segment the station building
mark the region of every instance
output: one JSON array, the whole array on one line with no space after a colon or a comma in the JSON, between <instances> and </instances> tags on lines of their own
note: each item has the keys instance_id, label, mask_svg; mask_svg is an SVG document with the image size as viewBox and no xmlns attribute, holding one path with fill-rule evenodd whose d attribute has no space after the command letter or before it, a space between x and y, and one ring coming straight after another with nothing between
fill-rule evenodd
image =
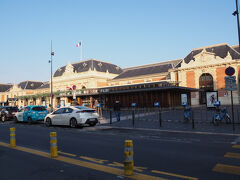
<instances>
[{"instance_id":1,"label":"station building","mask_svg":"<svg viewBox=\"0 0 240 180\"><path fill-rule=\"evenodd\" d=\"M116 100L120 100L122 107L130 107L133 102L137 104L137 107L153 107L154 102L160 102L162 107L173 107L181 105L183 94L190 105L195 105L206 104L208 100L207 97L208 92L214 92L216 96L215 98L221 101L222 104L230 104L230 92L225 90L225 69L230 66L234 68L237 82L237 90L233 92L234 100L234 104L238 104L240 100L239 76L240 62L240 54L237 46L230 46L227 43L193 49L185 58L181 59L166 61L158 63L126 68L122 68L113 64L95 59L91 59L75 63L69 63L65 66L58 68L53 76L53 107L68 105L72 104L74 100L80 105L84 104L90 107L95 107L99 102L106 107L111 107ZM32 104L41 105L49 105L50 93L50 82L25 81L18 84L0 84L0 89L1 105L14 105L23 106ZM76 85L76 90L71 89Z\"/></svg>"}]
</instances>

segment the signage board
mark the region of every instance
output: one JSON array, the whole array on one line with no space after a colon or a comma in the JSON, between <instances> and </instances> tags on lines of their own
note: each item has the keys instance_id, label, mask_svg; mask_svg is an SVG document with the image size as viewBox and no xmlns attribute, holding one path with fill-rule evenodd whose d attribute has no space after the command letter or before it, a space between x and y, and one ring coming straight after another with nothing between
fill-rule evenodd
<instances>
[{"instance_id":1,"label":"signage board","mask_svg":"<svg viewBox=\"0 0 240 180\"><path fill-rule=\"evenodd\" d=\"M206 104L208 108L216 107L214 105L215 101L219 100L218 99L218 95L216 91L212 91L214 92L206 92Z\"/></svg>"},{"instance_id":2,"label":"signage board","mask_svg":"<svg viewBox=\"0 0 240 180\"><path fill-rule=\"evenodd\" d=\"M233 91L237 90L236 80L236 76L226 76L225 79L225 89L228 91Z\"/></svg>"},{"instance_id":3,"label":"signage board","mask_svg":"<svg viewBox=\"0 0 240 180\"><path fill-rule=\"evenodd\" d=\"M188 94L181 94L181 103L183 106L187 104L188 104L187 95Z\"/></svg>"}]
</instances>

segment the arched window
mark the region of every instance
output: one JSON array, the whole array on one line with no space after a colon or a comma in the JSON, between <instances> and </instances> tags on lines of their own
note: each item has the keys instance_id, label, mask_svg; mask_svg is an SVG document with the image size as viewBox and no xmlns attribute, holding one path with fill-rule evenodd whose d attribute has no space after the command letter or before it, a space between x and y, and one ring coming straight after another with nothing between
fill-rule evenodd
<instances>
[{"instance_id":1,"label":"arched window","mask_svg":"<svg viewBox=\"0 0 240 180\"><path fill-rule=\"evenodd\" d=\"M212 75L208 73L204 73L200 76L199 81L199 88L203 90L204 91L200 91L200 96L199 98L200 104L206 104L206 92L208 91L212 91L214 90L213 79Z\"/></svg>"},{"instance_id":2,"label":"arched window","mask_svg":"<svg viewBox=\"0 0 240 180\"><path fill-rule=\"evenodd\" d=\"M199 79L199 88L202 89L206 90L207 91L213 91L213 79L212 75L208 73L205 73L201 75Z\"/></svg>"}]
</instances>

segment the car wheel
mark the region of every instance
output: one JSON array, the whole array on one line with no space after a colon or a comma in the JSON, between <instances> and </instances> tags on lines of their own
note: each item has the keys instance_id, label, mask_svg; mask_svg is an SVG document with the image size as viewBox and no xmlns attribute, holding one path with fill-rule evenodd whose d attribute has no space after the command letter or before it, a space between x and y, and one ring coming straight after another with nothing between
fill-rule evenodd
<instances>
[{"instance_id":1,"label":"car wheel","mask_svg":"<svg viewBox=\"0 0 240 180\"><path fill-rule=\"evenodd\" d=\"M90 123L89 125L92 127L96 125L96 123Z\"/></svg>"},{"instance_id":2,"label":"car wheel","mask_svg":"<svg viewBox=\"0 0 240 180\"><path fill-rule=\"evenodd\" d=\"M6 120L6 116L4 114L1 118L2 122L5 122Z\"/></svg>"},{"instance_id":3,"label":"car wheel","mask_svg":"<svg viewBox=\"0 0 240 180\"><path fill-rule=\"evenodd\" d=\"M73 119L70 119L70 127L75 128L77 126L77 122L75 118L71 118Z\"/></svg>"},{"instance_id":4,"label":"car wheel","mask_svg":"<svg viewBox=\"0 0 240 180\"><path fill-rule=\"evenodd\" d=\"M17 123L18 123L18 120L16 116L14 116L14 122Z\"/></svg>"},{"instance_id":5,"label":"car wheel","mask_svg":"<svg viewBox=\"0 0 240 180\"><path fill-rule=\"evenodd\" d=\"M48 127L52 125L51 120L50 118L47 118L45 122L45 125Z\"/></svg>"},{"instance_id":6,"label":"car wheel","mask_svg":"<svg viewBox=\"0 0 240 180\"><path fill-rule=\"evenodd\" d=\"M32 118L30 117L28 117L28 124L32 124Z\"/></svg>"}]
</instances>

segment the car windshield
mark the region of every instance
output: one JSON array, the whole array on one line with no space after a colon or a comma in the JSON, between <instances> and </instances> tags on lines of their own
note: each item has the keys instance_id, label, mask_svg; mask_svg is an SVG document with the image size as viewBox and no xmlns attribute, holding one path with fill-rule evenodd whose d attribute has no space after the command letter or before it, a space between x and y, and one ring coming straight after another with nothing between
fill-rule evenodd
<instances>
[{"instance_id":1,"label":"car windshield","mask_svg":"<svg viewBox=\"0 0 240 180\"><path fill-rule=\"evenodd\" d=\"M32 110L35 111L45 111L46 109L46 108L42 106L37 106L39 107L33 107Z\"/></svg>"},{"instance_id":2,"label":"car windshield","mask_svg":"<svg viewBox=\"0 0 240 180\"><path fill-rule=\"evenodd\" d=\"M87 107L80 106L76 106L74 107L80 110L82 110L82 112L88 112L90 113L97 112L93 109L91 109Z\"/></svg>"},{"instance_id":3,"label":"car windshield","mask_svg":"<svg viewBox=\"0 0 240 180\"><path fill-rule=\"evenodd\" d=\"M82 106L73 106L76 108L82 110L92 110L90 108Z\"/></svg>"},{"instance_id":4,"label":"car windshield","mask_svg":"<svg viewBox=\"0 0 240 180\"><path fill-rule=\"evenodd\" d=\"M17 112L18 110L18 108L16 107L6 107L5 109L8 111Z\"/></svg>"}]
</instances>

